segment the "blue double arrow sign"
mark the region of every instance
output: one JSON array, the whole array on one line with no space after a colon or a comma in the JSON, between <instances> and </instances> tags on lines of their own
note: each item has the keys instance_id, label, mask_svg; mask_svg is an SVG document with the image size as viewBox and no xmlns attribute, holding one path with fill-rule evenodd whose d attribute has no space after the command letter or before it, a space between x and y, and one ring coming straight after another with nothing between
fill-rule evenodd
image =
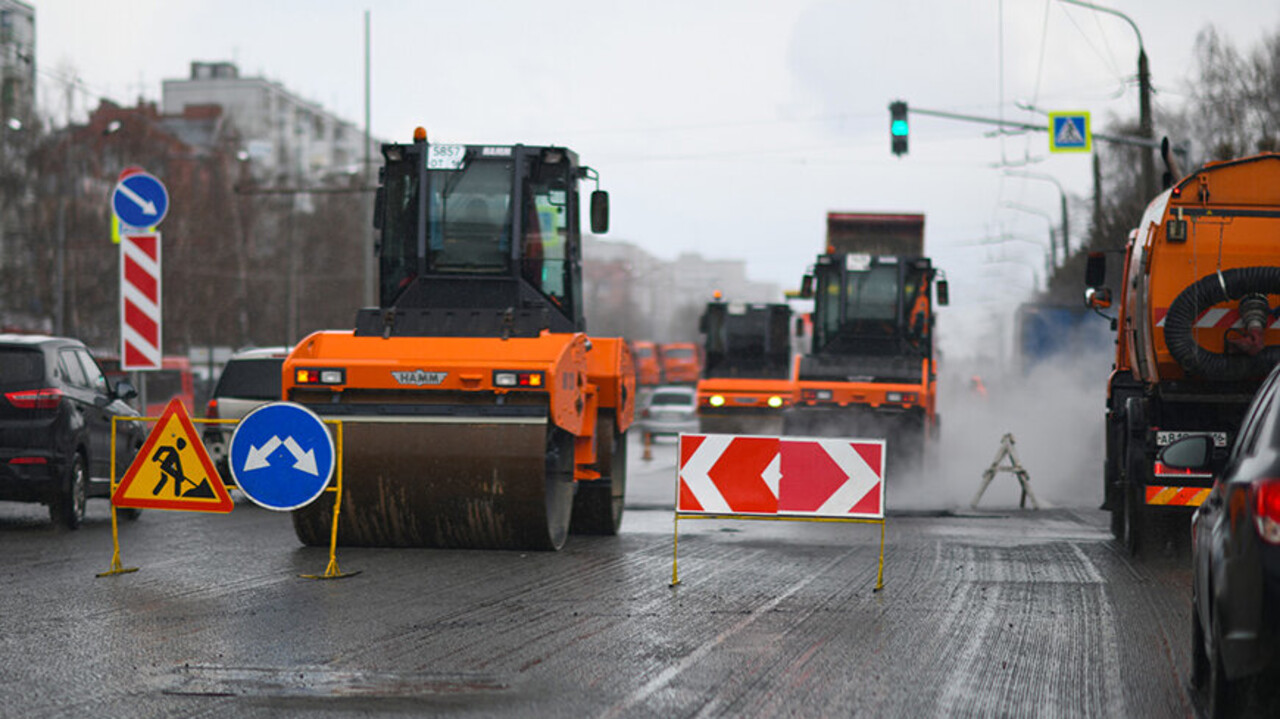
<instances>
[{"instance_id":1,"label":"blue double arrow sign","mask_svg":"<svg viewBox=\"0 0 1280 719\"><path fill-rule=\"evenodd\" d=\"M335 467L335 449L332 437L320 418L303 406L288 402L276 402L261 406L251 412L239 423L229 446L228 463L237 486L250 500L268 509L286 511L305 506L318 497L328 485Z\"/></svg>"}]
</instances>

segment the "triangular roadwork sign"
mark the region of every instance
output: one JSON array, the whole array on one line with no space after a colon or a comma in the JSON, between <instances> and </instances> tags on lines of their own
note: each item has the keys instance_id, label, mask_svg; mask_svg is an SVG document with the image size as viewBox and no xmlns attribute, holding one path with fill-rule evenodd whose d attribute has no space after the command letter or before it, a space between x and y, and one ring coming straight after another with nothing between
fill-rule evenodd
<instances>
[{"instance_id":1,"label":"triangular roadwork sign","mask_svg":"<svg viewBox=\"0 0 1280 719\"><path fill-rule=\"evenodd\" d=\"M111 502L118 507L230 513L234 505L181 401L174 397L169 403L111 497Z\"/></svg>"}]
</instances>

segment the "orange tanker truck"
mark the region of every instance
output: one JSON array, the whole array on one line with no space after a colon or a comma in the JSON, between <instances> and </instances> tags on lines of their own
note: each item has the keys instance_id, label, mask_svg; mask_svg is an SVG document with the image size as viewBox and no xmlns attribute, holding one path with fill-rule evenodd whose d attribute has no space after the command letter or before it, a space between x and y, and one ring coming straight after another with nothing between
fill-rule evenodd
<instances>
[{"instance_id":1,"label":"orange tanker truck","mask_svg":"<svg viewBox=\"0 0 1280 719\"><path fill-rule=\"evenodd\" d=\"M624 339L587 336L583 316L578 184L598 177L571 151L561 147L429 144L421 127L410 144L385 144L374 222L379 231L380 307L359 310L354 330L316 332L301 341L283 364L284 396L326 417L343 420L344 487L337 538L346 545L559 549L570 532L615 534L621 522L626 475L626 432L632 420L636 384L631 356ZM305 545L327 544L332 520L332 499L294 511L295 532ZM607 231L608 197L598 189L590 196L592 232Z\"/></svg>"},{"instance_id":2,"label":"orange tanker truck","mask_svg":"<svg viewBox=\"0 0 1280 719\"><path fill-rule=\"evenodd\" d=\"M828 213L827 252L819 257L804 281L801 296L814 299L811 350L795 359L796 401L785 417L785 434L877 438L886 438L890 464L916 464L922 456L925 440L937 435L934 287L936 280L938 305L948 304L946 282L924 254L923 214Z\"/></svg>"},{"instance_id":3,"label":"orange tanker truck","mask_svg":"<svg viewBox=\"0 0 1280 719\"><path fill-rule=\"evenodd\" d=\"M1103 507L1111 512L1111 530L1136 554L1160 518L1187 517L1207 496L1214 480L1210 474L1190 474L1164 466L1156 460L1162 447L1188 435L1209 435L1221 455L1225 453L1261 380L1280 358L1280 328L1276 327L1280 296L1280 154L1265 154L1233 161L1212 163L1176 182L1148 205L1138 227L1130 233L1121 274L1115 363L1108 387ZM1105 285L1106 255L1097 252L1088 258L1086 301L1099 310L1110 305L1112 292Z\"/></svg>"},{"instance_id":4,"label":"orange tanker truck","mask_svg":"<svg viewBox=\"0 0 1280 719\"><path fill-rule=\"evenodd\" d=\"M700 431L706 433L778 435L782 433L783 413L793 403L794 385L791 379L791 309L787 304L737 303L716 300L707 305L701 320L701 330L704 334L705 360L702 376L696 387Z\"/></svg>"}]
</instances>

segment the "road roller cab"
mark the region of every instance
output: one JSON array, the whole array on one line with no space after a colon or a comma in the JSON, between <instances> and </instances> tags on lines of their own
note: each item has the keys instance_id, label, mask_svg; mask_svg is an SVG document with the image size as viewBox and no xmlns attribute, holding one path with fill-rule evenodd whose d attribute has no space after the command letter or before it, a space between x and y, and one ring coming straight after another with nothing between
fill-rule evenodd
<instances>
[{"instance_id":1,"label":"road roller cab","mask_svg":"<svg viewBox=\"0 0 1280 719\"><path fill-rule=\"evenodd\" d=\"M344 423L344 494L338 541L357 545L559 549L569 531L613 535L620 525L625 484L626 433L633 416L635 377L630 351L623 339L588 337L583 320L578 182L597 178L569 149L553 147L428 144L421 132L411 144L386 144L373 222L379 230L379 307L359 310L354 330L317 332L302 340L284 363L284 397ZM295 529L304 544L327 543L333 505L318 501L294 514ZM607 231L608 195L597 189L591 196L592 231Z\"/></svg>"}]
</instances>

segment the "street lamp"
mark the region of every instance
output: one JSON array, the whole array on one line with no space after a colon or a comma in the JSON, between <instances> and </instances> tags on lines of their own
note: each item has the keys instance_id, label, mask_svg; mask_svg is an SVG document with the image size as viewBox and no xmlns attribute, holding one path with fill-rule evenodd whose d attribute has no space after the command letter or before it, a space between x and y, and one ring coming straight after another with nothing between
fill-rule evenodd
<instances>
[{"instance_id":1,"label":"street lamp","mask_svg":"<svg viewBox=\"0 0 1280 719\"><path fill-rule=\"evenodd\" d=\"M1058 190L1060 197L1061 227L1060 233L1062 248L1062 257L1064 264L1070 256L1069 239L1068 201L1064 188L1058 180L1051 175L1029 171L1005 170L1005 175L1051 182Z\"/></svg>"},{"instance_id":2,"label":"street lamp","mask_svg":"<svg viewBox=\"0 0 1280 719\"><path fill-rule=\"evenodd\" d=\"M1036 208L1011 202L1002 202L1001 206L1006 208L1037 215L1043 217L1048 224L1050 242L1046 259L1046 275L1051 274L1056 266L1056 245L1055 232L1052 219L1049 214Z\"/></svg>"},{"instance_id":3,"label":"street lamp","mask_svg":"<svg viewBox=\"0 0 1280 719\"><path fill-rule=\"evenodd\" d=\"M1148 62L1140 31L1135 22L1125 14L1113 9L1078 0L1059 0L1063 2L1114 15L1126 21L1135 32L1139 46L1138 67L1139 93L1139 110L1140 136L1149 140L1154 137L1150 101L1151 89ZM1146 192L1145 197L1153 197L1156 193L1155 166L1151 148L1143 147L1141 151L1143 182Z\"/></svg>"}]
</instances>

